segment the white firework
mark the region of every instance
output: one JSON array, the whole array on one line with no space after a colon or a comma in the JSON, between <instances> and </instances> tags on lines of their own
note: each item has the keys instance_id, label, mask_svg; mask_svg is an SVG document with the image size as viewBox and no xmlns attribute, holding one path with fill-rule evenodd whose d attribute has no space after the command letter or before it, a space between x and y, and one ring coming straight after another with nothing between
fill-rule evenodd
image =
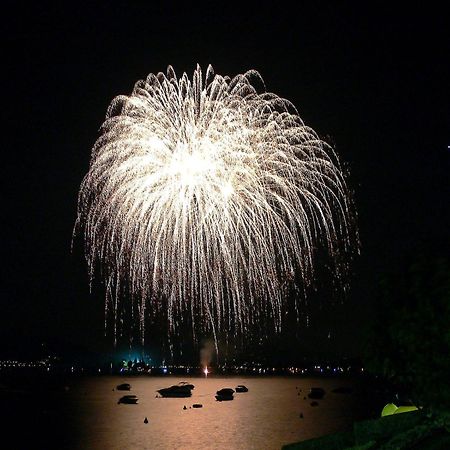
<instances>
[{"instance_id":1,"label":"white firework","mask_svg":"<svg viewBox=\"0 0 450 450\"><path fill-rule=\"evenodd\" d=\"M263 83L260 75L254 70L232 78L216 75L209 65L204 78L198 65L191 79L185 73L179 80L172 68L137 82L130 96L117 96L110 105L99 138L93 147L90 168L80 187L76 229L83 228L91 281L99 263L107 285L107 305L116 313L123 305L122 294L132 300L131 308L137 307L142 331L146 316L155 317L162 312L167 314L171 331L175 331L178 322L188 315L195 330L230 331L245 331L251 324L271 322L280 329L285 301L285 286L300 278L305 285L312 279L315 249L319 243L326 248L334 262L351 247L351 204L344 175L336 154L312 129L305 125L290 102L271 93L259 93L252 82Z\"/></svg>"}]
</instances>

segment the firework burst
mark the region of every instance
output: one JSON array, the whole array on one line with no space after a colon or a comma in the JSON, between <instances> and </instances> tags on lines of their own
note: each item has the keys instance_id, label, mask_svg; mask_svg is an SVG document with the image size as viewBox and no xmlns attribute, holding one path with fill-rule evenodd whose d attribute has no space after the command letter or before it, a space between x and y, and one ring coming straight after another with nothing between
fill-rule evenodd
<instances>
[{"instance_id":1,"label":"firework burst","mask_svg":"<svg viewBox=\"0 0 450 450\"><path fill-rule=\"evenodd\" d=\"M116 97L110 105L99 138L93 147L90 168L80 187L76 230L83 229L91 281L99 265L107 286L107 306L115 315L124 305L123 296L131 299L131 308L136 309L143 330L145 320L166 312L171 332L175 331L179 320L188 315L195 329L244 331L252 324L270 319L277 329L281 326L285 287L300 277L305 286L313 278L313 260L318 243L327 249L339 277L340 271L339 256L351 249L351 206L345 178L336 154L312 129L305 125L290 102L271 93L259 93L254 84L263 85L260 75L253 70L232 78L216 75L210 65L204 75L198 66L191 79L185 74L179 79L172 68L137 82L131 95Z\"/></svg>"}]
</instances>

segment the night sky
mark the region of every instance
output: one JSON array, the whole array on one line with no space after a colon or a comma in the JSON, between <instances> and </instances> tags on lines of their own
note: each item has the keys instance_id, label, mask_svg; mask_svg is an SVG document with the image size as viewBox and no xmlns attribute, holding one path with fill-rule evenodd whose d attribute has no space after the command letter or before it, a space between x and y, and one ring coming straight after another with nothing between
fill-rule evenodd
<instances>
[{"instance_id":1,"label":"night sky","mask_svg":"<svg viewBox=\"0 0 450 450\"><path fill-rule=\"evenodd\" d=\"M5 347L36 339L60 339L92 348L104 348L103 288L98 284L89 295L87 272L79 240L71 254L71 243L79 185L89 166L90 152L110 101L118 94L129 94L135 82L151 72L164 71L170 63L179 75L186 70L190 76L198 62L205 70L210 62L221 75L234 75L253 68L261 73L269 90L294 102L303 120L334 146L351 173L349 182L355 192L362 251L353 264L352 289L343 305L326 306L305 341L329 350L357 355L362 331L378 306L369 298L377 275L409 260L421 248L445 255L449 250L450 98L450 26L443 10L413 7L393 9L392 5L370 9L346 6L317 6L292 10L277 2L253 8L212 1L207 7L154 6L153 2L124 2L95 8L72 2L72 6L19 6L3 6L2 122L3 128L2 224L3 258L0 323Z\"/></svg>"}]
</instances>

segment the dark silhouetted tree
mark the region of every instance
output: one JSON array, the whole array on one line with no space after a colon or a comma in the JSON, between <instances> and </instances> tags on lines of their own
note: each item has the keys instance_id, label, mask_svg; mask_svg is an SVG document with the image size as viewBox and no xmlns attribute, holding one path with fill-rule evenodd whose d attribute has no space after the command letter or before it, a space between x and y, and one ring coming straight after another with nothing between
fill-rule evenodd
<instances>
[{"instance_id":1,"label":"dark silhouetted tree","mask_svg":"<svg viewBox=\"0 0 450 450\"><path fill-rule=\"evenodd\" d=\"M365 357L367 368L373 372L381 374L398 388L408 394L415 404L435 409L450 409L450 264L448 258L428 258L422 257L405 270L382 277L378 290L379 312L378 317L374 324L368 343Z\"/></svg>"}]
</instances>

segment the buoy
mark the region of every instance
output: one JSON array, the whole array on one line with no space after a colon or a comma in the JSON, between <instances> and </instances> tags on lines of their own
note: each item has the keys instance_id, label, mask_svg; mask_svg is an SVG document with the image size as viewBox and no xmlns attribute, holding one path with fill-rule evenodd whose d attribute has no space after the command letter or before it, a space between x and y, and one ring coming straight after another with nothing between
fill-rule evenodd
<instances>
[{"instance_id":1,"label":"buoy","mask_svg":"<svg viewBox=\"0 0 450 450\"><path fill-rule=\"evenodd\" d=\"M147 417L145 417L144 422L146 424L148 424L148 420Z\"/></svg>"}]
</instances>

